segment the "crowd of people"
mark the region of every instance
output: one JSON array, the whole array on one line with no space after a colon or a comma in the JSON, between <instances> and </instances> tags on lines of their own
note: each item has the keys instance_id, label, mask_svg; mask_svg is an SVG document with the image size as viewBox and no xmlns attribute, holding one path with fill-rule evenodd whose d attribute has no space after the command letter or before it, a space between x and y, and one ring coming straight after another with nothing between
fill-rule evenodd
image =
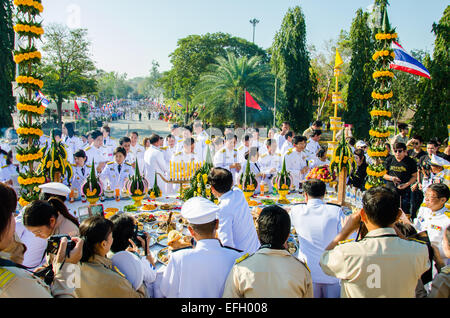
<instances>
[{"instance_id":1,"label":"crowd of people","mask_svg":"<svg viewBox=\"0 0 450 318\"><path fill-rule=\"evenodd\" d=\"M111 130L107 125L90 132L85 140L75 136L72 123L65 123L61 131L54 131L55 139L65 145L74 172L73 178L58 185L48 184L41 186L41 197L22 209L16 218L17 196L11 158L7 153L1 172L0 194L5 203L0 208L0 297L87 297L246 298L301 297L328 298L353 297L450 297L450 269L447 264L450 253L450 216L445 206L450 196L450 191L443 172L448 163L448 153L440 153L436 139L427 141L427 152L422 150L423 139L419 136L408 139L403 130L386 147L393 150L386 159L386 187L374 187L363 194L363 209L346 217L341 206L324 201L327 187L323 181L306 178L311 168L329 164L326 147L321 146L322 122L315 122L302 134L295 134L286 121L279 130L270 129L267 138L261 138L259 128L249 129L240 135L228 127L220 136L207 133L200 121L190 126L172 125L170 134L165 137L154 134L139 141L139 135L136 131L117 140L111 137ZM157 284L157 271L152 253L148 249L149 236L136 237L136 219L123 213L108 219L96 216L80 221L69 213L65 203L71 188L81 195L81 186L92 168L107 190L123 189L125 181L136 171L136 163L151 188L156 180L166 196L179 190L166 180L171 178L171 163L203 163L210 159L214 167L207 176L211 191L218 200L217 205L201 197L194 197L183 204L181 214L186 220L195 246L174 251ZM293 178L292 192L304 194L305 202L287 209L274 205L260 210L256 225L243 192L236 186L248 163L258 181L272 190L274 177L280 172L283 162ZM353 149L358 168L348 177L348 184L364 190L367 166L372 162L367 153L368 145L346 134L347 140ZM298 237L299 249L297 258L288 252L287 243L293 228ZM61 238L56 250L39 255L35 252L45 250L55 235L67 235L72 239ZM68 279L75 269L79 276L79 284L73 287ZM132 279L126 274L137 268L143 269L141 277ZM29 264L30 257L41 259L37 264ZM50 141L43 139L42 145Z\"/></svg>"}]
</instances>

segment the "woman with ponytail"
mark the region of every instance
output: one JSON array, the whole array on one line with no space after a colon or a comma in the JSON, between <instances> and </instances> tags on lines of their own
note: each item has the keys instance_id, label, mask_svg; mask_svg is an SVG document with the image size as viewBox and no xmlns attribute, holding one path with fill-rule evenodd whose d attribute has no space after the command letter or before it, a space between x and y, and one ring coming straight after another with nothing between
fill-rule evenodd
<instances>
[{"instance_id":1,"label":"woman with ponytail","mask_svg":"<svg viewBox=\"0 0 450 318\"><path fill-rule=\"evenodd\" d=\"M81 259L80 285L75 291L77 297L82 298L142 298L147 297L145 285L143 283L136 291L123 274L119 272L117 268L113 266L112 261L106 257L113 243L113 238L112 234L114 225L111 221L97 215L96 217L91 217L83 221L80 226L80 234L84 241L83 250L83 255Z\"/></svg>"},{"instance_id":2,"label":"woman with ponytail","mask_svg":"<svg viewBox=\"0 0 450 318\"><path fill-rule=\"evenodd\" d=\"M34 201L26 207L23 217L23 223L27 229L37 237L47 239L54 235L60 235L79 236L79 224L76 218L69 213L64 203L59 199L55 197L51 197L48 201Z\"/></svg>"}]
</instances>

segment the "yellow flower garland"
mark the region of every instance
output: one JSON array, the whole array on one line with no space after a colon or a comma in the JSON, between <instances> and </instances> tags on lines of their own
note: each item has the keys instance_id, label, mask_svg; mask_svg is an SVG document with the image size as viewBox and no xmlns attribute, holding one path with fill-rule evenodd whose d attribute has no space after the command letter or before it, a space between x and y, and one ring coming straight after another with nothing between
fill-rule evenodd
<instances>
[{"instance_id":1,"label":"yellow flower garland","mask_svg":"<svg viewBox=\"0 0 450 318\"><path fill-rule=\"evenodd\" d=\"M378 40L395 39L398 37L397 33L389 34L379 33L375 35L375 38Z\"/></svg>"},{"instance_id":2,"label":"yellow flower garland","mask_svg":"<svg viewBox=\"0 0 450 318\"><path fill-rule=\"evenodd\" d=\"M37 152L39 153L33 154L22 155L18 154L16 155L16 159L20 162L25 162L38 160L42 158L43 157L43 153L41 152Z\"/></svg>"},{"instance_id":3,"label":"yellow flower garland","mask_svg":"<svg viewBox=\"0 0 450 318\"><path fill-rule=\"evenodd\" d=\"M375 52L375 53L372 58L373 58L374 62L375 61L380 57L386 56L384 57L386 57L390 55L393 58L395 58L395 53L393 52L388 51L390 50L381 50L383 51L379 51Z\"/></svg>"},{"instance_id":4,"label":"yellow flower garland","mask_svg":"<svg viewBox=\"0 0 450 318\"><path fill-rule=\"evenodd\" d=\"M13 27L13 28L16 33L22 32L33 33L37 35L41 35L44 34L44 29L41 27L32 26L23 24L18 24Z\"/></svg>"},{"instance_id":5,"label":"yellow flower garland","mask_svg":"<svg viewBox=\"0 0 450 318\"><path fill-rule=\"evenodd\" d=\"M381 151L371 151L370 148L367 152L370 157L387 157L389 153L388 150L380 152Z\"/></svg>"},{"instance_id":6,"label":"yellow flower garland","mask_svg":"<svg viewBox=\"0 0 450 318\"><path fill-rule=\"evenodd\" d=\"M142 195L142 191L140 189L136 189L138 190L135 190L134 194L139 196Z\"/></svg>"},{"instance_id":7,"label":"yellow flower garland","mask_svg":"<svg viewBox=\"0 0 450 318\"><path fill-rule=\"evenodd\" d=\"M29 204L31 203L27 201L21 197L20 196L18 203L23 207L25 207Z\"/></svg>"},{"instance_id":8,"label":"yellow flower garland","mask_svg":"<svg viewBox=\"0 0 450 318\"><path fill-rule=\"evenodd\" d=\"M24 76L19 76L16 78L16 82L20 84L33 84L39 86L41 89L44 85L44 84L42 80L36 79L32 77Z\"/></svg>"},{"instance_id":9,"label":"yellow flower garland","mask_svg":"<svg viewBox=\"0 0 450 318\"><path fill-rule=\"evenodd\" d=\"M382 116L391 118L392 117L392 113L390 111L378 110L374 110L370 112L370 114L372 117L377 116Z\"/></svg>"},{"instance_id":10,"label":"yellow flower garland","mask_svg":"<svg viewBox=\"0 0 450 318\"><path fill-rule=\"evenodd\" d=\"M17 134L22 135L38 135L40 138L43 134L43 132L41 129L33 128L23 128L21 127L17 129Z\"/></svg>"},{"instance_id":11,"label":"yellow flower garland","mask_svg":"<svg viewBox=\"0 0 450 318\"><path fill-rule=\"evenodd\" d=\"M32 52L19 54L14 56L14 60L16 64L18 64L22 63L22 62L30 59L34 59L36 58L41 59L42 57L41 53L39 51L36 51Z\"/></svg>"},{"instance_id":12,"label":"yellow flower garland","mask_svg":"<svg viewBox=\"0 0 450 318\"><path fill-rule=\"evenodd\" d=\"M367 169L367 174L370 176L379 177L383 177L386 173L387 175L387 171L385 170L384 170L380 172L373 171L369 166Z\"/></svg>"},{"instance_id":13,"label":"yellow flower garland","mask_svg":"<svg viewBox=\"0 0 450 318\"><path fill-rule=\"evenodd\" d=\"M97 189L93 189L93 191L90 191L90 189L87 189L86 194L88 197L92 197L96 195L97 193Z\"/></svg>"},{"instance_id":14,"label":"yellow flower garland","mask_svg":"<svg viewBox=\"0 0 450 318\"><path fill-rule=\"evenodd\" d=\"M41 184L45 183L45 177L37 177L27 178L25 179L19 176L18 179L18 183L21 185L28 185L37 184Z\"/></svg>"},{"instance_id":15,"label":"yellow flower garland","mask_svg":"<svg viewBox=\"0 0 450 318\"><path fill-rule=\"evenodd\" d=\"M20 6L20 5L33 7L35 8L41 13L43 12L44 8L42 4L36 1L30 0L14 0L14 5L16 6Z\"/></svg>"},{"instance_id":16,"label":"yellow flower garland","mask_svg":"<svg viewBox=\"0 0 450 318\"><path fill-rule=\"evenodd\" d=\"M375 79L381 77L389 77L394 78L394 73L389 71L377 71L373 73L373 78Z\"/></svg>"},{"instance_id":17,"label":"yellow flower garland","mask_svg":"<svg viewBox=\"0 0 450 318\"><path fill-rule=\"evenodd\" d=\"M26 104L18 103L17 105L17 109L20 111L26 111L35 113L39 115L45 114L44 113L46 108L41 106L28 105Z\"/></svg>"},{"instance_id":18,"label":"yellow flower garland","mask_svg":"<svg viewBox=\"0 0 450 318\"><path fill-rule=\"evenodd\" d=\"M386 138L390 137L390 132L382 133L372 130L369 131L370 136L380 138Z\"/></svg>"},{"instance_id":19,"label":"yellow flower garland","mask_svg":"<svg viewBox=\"0 0 450 318\"><path fill-rule=\"evenodd\" d=\"M391 91L390 93L384 94L380 94L376 92L372 92L372 97L373 99L382 100L389 99L393 97L393 92Z\"/></svg>"}]
</instances>

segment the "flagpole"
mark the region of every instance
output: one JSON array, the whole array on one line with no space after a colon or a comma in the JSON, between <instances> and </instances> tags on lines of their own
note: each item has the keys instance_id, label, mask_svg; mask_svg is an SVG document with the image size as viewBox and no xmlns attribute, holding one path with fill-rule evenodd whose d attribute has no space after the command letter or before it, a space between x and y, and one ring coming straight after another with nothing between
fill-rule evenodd
<instances>
[{"instance_id":1,"label":"flagpole","mask_svg":"<svg viewBox=\"0 0 450 318\"><path fill-rule=\"evenodd\" d=\"M275 77L275 89L274 106L274 116L273 127L277 126L276 125L276 115L277 99L277 77Z\"/></svg>"},{"instance_id":2,"label":"flagpole","mask_svg":"<svg viewBox=\"0 0 450 318\"><path fill-rule=\"evenodd\" d=\"M244 91L244 96L245 112L245 132L247 129L247 113L246 108L247 110L246 98L247 92L245 88Z\"/></svg>"}]
</instances>

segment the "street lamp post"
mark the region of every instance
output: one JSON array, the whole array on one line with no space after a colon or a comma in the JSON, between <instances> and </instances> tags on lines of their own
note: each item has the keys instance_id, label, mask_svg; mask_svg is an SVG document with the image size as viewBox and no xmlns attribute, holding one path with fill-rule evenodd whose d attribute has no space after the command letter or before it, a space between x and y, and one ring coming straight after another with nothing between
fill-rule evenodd
<instances>
[{"instance_id":1,"label":"street lamp post","mask_svg":"<svg viewBox=\"0 0 450 318\"><path fill-rule=\"evenodd\" d=\"M255 30L256 26L260 21L254 18L255 19L250 20L250 22L253 26L253 43L255 43Z\"/></svg>"}]
</instances>

